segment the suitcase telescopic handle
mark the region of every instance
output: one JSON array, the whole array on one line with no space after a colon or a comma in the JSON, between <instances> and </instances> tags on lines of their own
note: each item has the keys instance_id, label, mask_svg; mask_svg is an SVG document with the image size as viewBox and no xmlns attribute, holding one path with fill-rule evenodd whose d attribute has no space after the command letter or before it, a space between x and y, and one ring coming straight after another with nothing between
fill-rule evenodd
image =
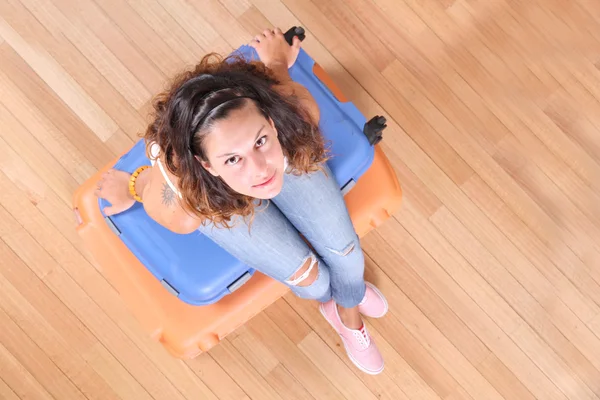
<instances>
[{"instance_id":1,"label":"suitcase telescopic handle","mask_svg":"<svg viewBox=\"0 0 600 400\"><path fill-rule=\"evenodd\" d=\"M284 33L284 36L286 40L290 46L293 44L293 37L297 35L302 42L305 38L305 32L304 28L298 26L294 26Z\"/></svg>"}]
</instances>

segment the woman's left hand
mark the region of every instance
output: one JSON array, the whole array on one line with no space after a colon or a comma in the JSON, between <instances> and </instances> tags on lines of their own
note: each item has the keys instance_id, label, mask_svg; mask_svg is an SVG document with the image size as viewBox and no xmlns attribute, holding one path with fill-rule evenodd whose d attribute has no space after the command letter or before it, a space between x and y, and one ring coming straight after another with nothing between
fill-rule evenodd
<instances>
[{"instance_id":1,"label":"woman's left hand","mask_svg":"<svg viewBox=\"0 0 600 400\"><path fill-rule=\"evenodd\" d=\"M104 173L97 184L97 188L95 194L97 197L102 198L110 202L111 206L105 207L104 210L105 215L109 216L126 211L134 205L136 201L129 192L129 181L131 174L113 169L111 169Z\"/></svg>"},{"instance_id":2,"label":"woman's left hand","mask_svg":"<svg viewBox=\"0 0 600 400\"><path fill-rule=\"evenodd\" d=\"M283 32L278 27L273 30L269 29L264 30L261 34L255 36L249 45L255 48L262 62L269 67L278 66L284 66L289 68L293 65L297 58L301 47L301 40L295 35L291 47L285 39Z\"/></svg>"}]
</instances>

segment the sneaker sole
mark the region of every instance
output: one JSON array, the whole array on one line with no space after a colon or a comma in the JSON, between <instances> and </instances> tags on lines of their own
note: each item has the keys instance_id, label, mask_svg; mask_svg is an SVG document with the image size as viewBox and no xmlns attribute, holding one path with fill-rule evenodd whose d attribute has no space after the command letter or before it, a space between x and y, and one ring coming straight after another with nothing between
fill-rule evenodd
<instances>
[{"instance_id":1,"label":"sneaker sole","mask_svg":"<svg viewBox=\"0 0 600 400\"><path fill-rule=\"evenodd\" d=\"M378 294L383 301L385 305L385 308L383 313L379 315L370 315L362 314L370 318L381 318L386 315L389 309L389 306L387 300L381 291L380 291L372 284L368 282L366 282L366 286L367 284L372 290Z\"/></svg>"},{"instance_id":2,"label":"sneaker sole","mask_svg":"<svg viewBox=\"0 0 600 400\"><path fill-rule=\"evenodd\" d=\"M355 358L351 354L348 350L348 348L342 335L339 334L335 328L335 327L327 317L324 312L321 304L319 306L319 310L321 314L324 318L339 336L344 346L347 356L356 367L363 372L370 375L377 375L381 373L384 369L385 365L384 365L378 370L374 371L368 370L361 366Z\"/></svg>"}]
</instances>

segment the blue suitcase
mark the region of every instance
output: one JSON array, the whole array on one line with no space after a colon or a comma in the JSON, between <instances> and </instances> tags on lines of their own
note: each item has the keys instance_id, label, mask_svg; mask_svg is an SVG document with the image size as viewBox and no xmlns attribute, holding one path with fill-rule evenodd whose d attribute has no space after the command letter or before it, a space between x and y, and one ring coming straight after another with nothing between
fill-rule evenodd
<instances>
[{"instance_id":1,"label":"blue suitcase","mask_svg":"<svg viewBox=\"0 0 600 400\"><path fill-rule=\"evenodd\" d=\"M199 232L183 235L174 233L164 228L149 217L140 203L136 203L132 208L123 213L105 218L106 222L130 250L163 285L166 289L183 301L193 305L210 305L237 289L251 277L254 271L224 250ZM373 144L380 140L380 132L385 121L379 116L368 122L356 107L350 102L340 103L325 85L313 73L314 61L302 48L297 61L289 71L293 80L302 84L311 92L319 106L321 113L320 127L325 138L331 142L332 159L328 163L342 192L348 192L357 180L371 165L374 155ZM142 165L150 165L150 160L146 157L144 140L140 140L130 151L120 158L114 168L130 172ZM243 45L238 51L248 59L259 59L254 49ZM99 198L99 205L101 210L110 203Z\"/></svg>"}]
</instances>

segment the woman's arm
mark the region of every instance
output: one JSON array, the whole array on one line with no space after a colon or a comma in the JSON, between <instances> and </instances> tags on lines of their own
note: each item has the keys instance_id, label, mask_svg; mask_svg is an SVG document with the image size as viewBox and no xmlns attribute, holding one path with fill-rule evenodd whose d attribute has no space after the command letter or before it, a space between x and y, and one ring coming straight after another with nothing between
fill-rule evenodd
<instances>
[{"instance_id":1,"label":"woman's arm","mask_svg":"<svg viewBox=\"0 0 600 400\"><path fill-rule=\"evenodd\" d=\"M155 221L166 228L176 233L183 234L191 233L199 227L201 223L200 219L187 212L182 205L178 197L172 190L167 183L159 168L153 167L144 170L139 174L135 182L135 191L141 197L145 211ZM104 213L108 216L124 212L136 203L128 188L131 175L127 172L111 169L103 175L97 186L96 195L110 202L111 206L105 208ZM176 177L170 176L171 181L176 182Z\"/></svg>"},{"instance_id":2,"label":"woman's arm","mask_svg":"<svg viewBox=\"0 0 600 400\"><path fill-rule=\"evenodd\" d=\"M266 66L271 69L278 80L279 80L280 84L275 86L275 89L281 94L285 96L294 96L299 99L300 104L308 113L315 125L319 124L320 116L320 111L316 101L305 86L292 80L289 74L287 66L281 63L272 63Z\"/></svg>"},{"instance_id":3,"label":"woman's arm","mask_svg":"<svg viewBox=\"0 0 600 400\"><path fill-rule=\"evenodd\" d=\"M295 35L291 45L287 42L281 29L276 28L274 29L267 29L257 35L250 41L249 45L255 49L260 59L273 73L275 77L280 83L274 88L284 96L294 96L299 99L301 106L308 112L309 116L315 124L318 124L320 117L319 109L314 99L308 90L302 85L292 80L289 74L288 70L295 62L299 54L301 43L300 39Z\"/></svg>"}]
</instances>

